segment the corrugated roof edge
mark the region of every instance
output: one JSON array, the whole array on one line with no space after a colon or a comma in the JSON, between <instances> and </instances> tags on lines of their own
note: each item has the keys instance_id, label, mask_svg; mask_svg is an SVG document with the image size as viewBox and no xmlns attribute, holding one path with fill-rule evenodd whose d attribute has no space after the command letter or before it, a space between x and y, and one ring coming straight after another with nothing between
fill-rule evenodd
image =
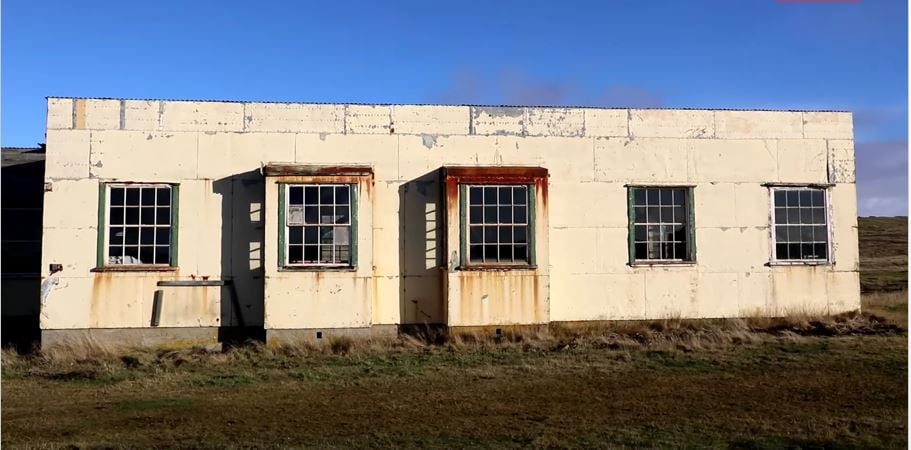
<instances>
[{"instance_id":1,"label":"corrugated roof edge","mask_svg":"<svg viewBox=\"0 0 911 450\"><path fill-rule=\"evenodd\" d=\"M618 110L625 109L654 110L683 110L706 111L747 111L770 112L828 112L851 113L847 110L807 109L785 109L729 108L693 107L673 107L595 106L567 105L506 105L472 104L417 103L374 103L352 102L320 102L286 101L240 100L200 99L179 99L145 98L92 97L46 96L45 99L104 100L166 101L171 102L201 102L224 103L252 103L287 104L335 105L386 106L457 106L495 108L563 108L586 109Z\"/></svg>"}]
</instances>

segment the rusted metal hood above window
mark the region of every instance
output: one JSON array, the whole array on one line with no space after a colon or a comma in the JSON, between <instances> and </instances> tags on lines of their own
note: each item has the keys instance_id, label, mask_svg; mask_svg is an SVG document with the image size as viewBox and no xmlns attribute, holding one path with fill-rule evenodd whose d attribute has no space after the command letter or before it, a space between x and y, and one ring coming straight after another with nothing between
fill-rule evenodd
<instances>
[{"instance_id":1,"label":"rusted metal hood above window","mask_svg":"<svg viewBox=\"0 0 911 450\"><path fill-rule=\"evenodd\" d=\"M521 182L533 183L548 178L548 169L541 167L515 166L445 166L441 168L442 178L447 181L452 180L463 183L508 182L512 183Z\"/></svg>"},{"instance_id":2,"label":"rusted metal hood above window","mask_svg":"<svg viewBox=\"0 0 911 450\"><path fill-rule=\"evenodd\" d=\"M321 176L373 176L373 168L369 166L357 165L315 165L288 163L267 163L261 166L261 174L266 177L275 176L308 176L312 177Z\"/></svg>"}]
</instances>

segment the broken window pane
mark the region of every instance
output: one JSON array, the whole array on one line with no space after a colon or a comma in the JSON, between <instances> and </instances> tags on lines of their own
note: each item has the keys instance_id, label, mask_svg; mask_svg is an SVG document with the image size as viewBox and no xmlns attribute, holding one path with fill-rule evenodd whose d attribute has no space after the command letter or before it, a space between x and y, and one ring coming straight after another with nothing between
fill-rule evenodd
<instances>
[{"instance_id":1,"label":"broken window pane","mask_svg":"<svg viewBox=\"0 0 911 450\"><path fill-rule=\"evenodd\" d=\"M689 205L686 200L688 193L686 188L645 187L633 187L630 194L632 198L631 225L633 260L656 260L687 261L693 258L688 252L689 230L691 226L688 210Z\"/></svg>"}]
</instances>

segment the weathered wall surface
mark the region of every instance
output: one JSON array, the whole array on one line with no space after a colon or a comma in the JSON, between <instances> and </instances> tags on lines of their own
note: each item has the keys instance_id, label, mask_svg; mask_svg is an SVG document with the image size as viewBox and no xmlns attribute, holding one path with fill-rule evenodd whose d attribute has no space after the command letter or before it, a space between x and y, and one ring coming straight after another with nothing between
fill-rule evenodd
<instances>
[{"instance_id":1,"label":"weathered wall surface","mask_svg":"<svg viewBox=\"0 0 911 450\"><path fill-rule=\"evenodd\" d=\"M273 323L285 327L340 327L445 321L443 215L438 169L444 165L513 165L546 167L549 172L549 248L547 283L550 321L685 317L727 317L754 313L779 314L794 310L815 310L833 313L859 308L855 182L851 114L834 112L596 109L396 105L346 105L50 98L48 102L47 179L53 189L45 194L43 276L51 262L65 265L42 309L42 329L147 327L156 280L231 277L236 281L247 324ZM267 272L277 240L265 224L272 192L257 170L266 161L309 164L367 164L375 170L369 218L361 210L360 252L372 252L372 273L346 278L344 292L370 300L369 308L334 308L332 289L311 292L315 274ZM99 183L109 181L180 182L178 271L157 273L95 273ZM694 184L697 264L682 266L631 267L627 263L627 183ZM769 192L761 183L832 183L830 190L835 264L823 266L770 267ZM162 326L214 326L237 323L223 288L165 288ZM295 299L310 292L322 307L301 309ZM262 299L287 306L265 315Z\"/></svg>"}]
</instances>

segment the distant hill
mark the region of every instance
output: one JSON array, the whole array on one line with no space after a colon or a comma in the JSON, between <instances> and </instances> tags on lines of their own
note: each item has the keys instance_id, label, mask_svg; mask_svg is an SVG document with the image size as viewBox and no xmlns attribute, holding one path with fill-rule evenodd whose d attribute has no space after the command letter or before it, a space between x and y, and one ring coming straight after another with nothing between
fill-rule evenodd
<instances>
[{"instance_id":1,"label":"distant hill","mask_svg":"<svg viewBox=\"0 0 911 450\"><path fill-rule=\"evenodd\" d=\"M858 221L859 229L860 275L862 292L903 290L907 288L908 278L908 217L860 217Z\"/></svg>"}]
</instances>

